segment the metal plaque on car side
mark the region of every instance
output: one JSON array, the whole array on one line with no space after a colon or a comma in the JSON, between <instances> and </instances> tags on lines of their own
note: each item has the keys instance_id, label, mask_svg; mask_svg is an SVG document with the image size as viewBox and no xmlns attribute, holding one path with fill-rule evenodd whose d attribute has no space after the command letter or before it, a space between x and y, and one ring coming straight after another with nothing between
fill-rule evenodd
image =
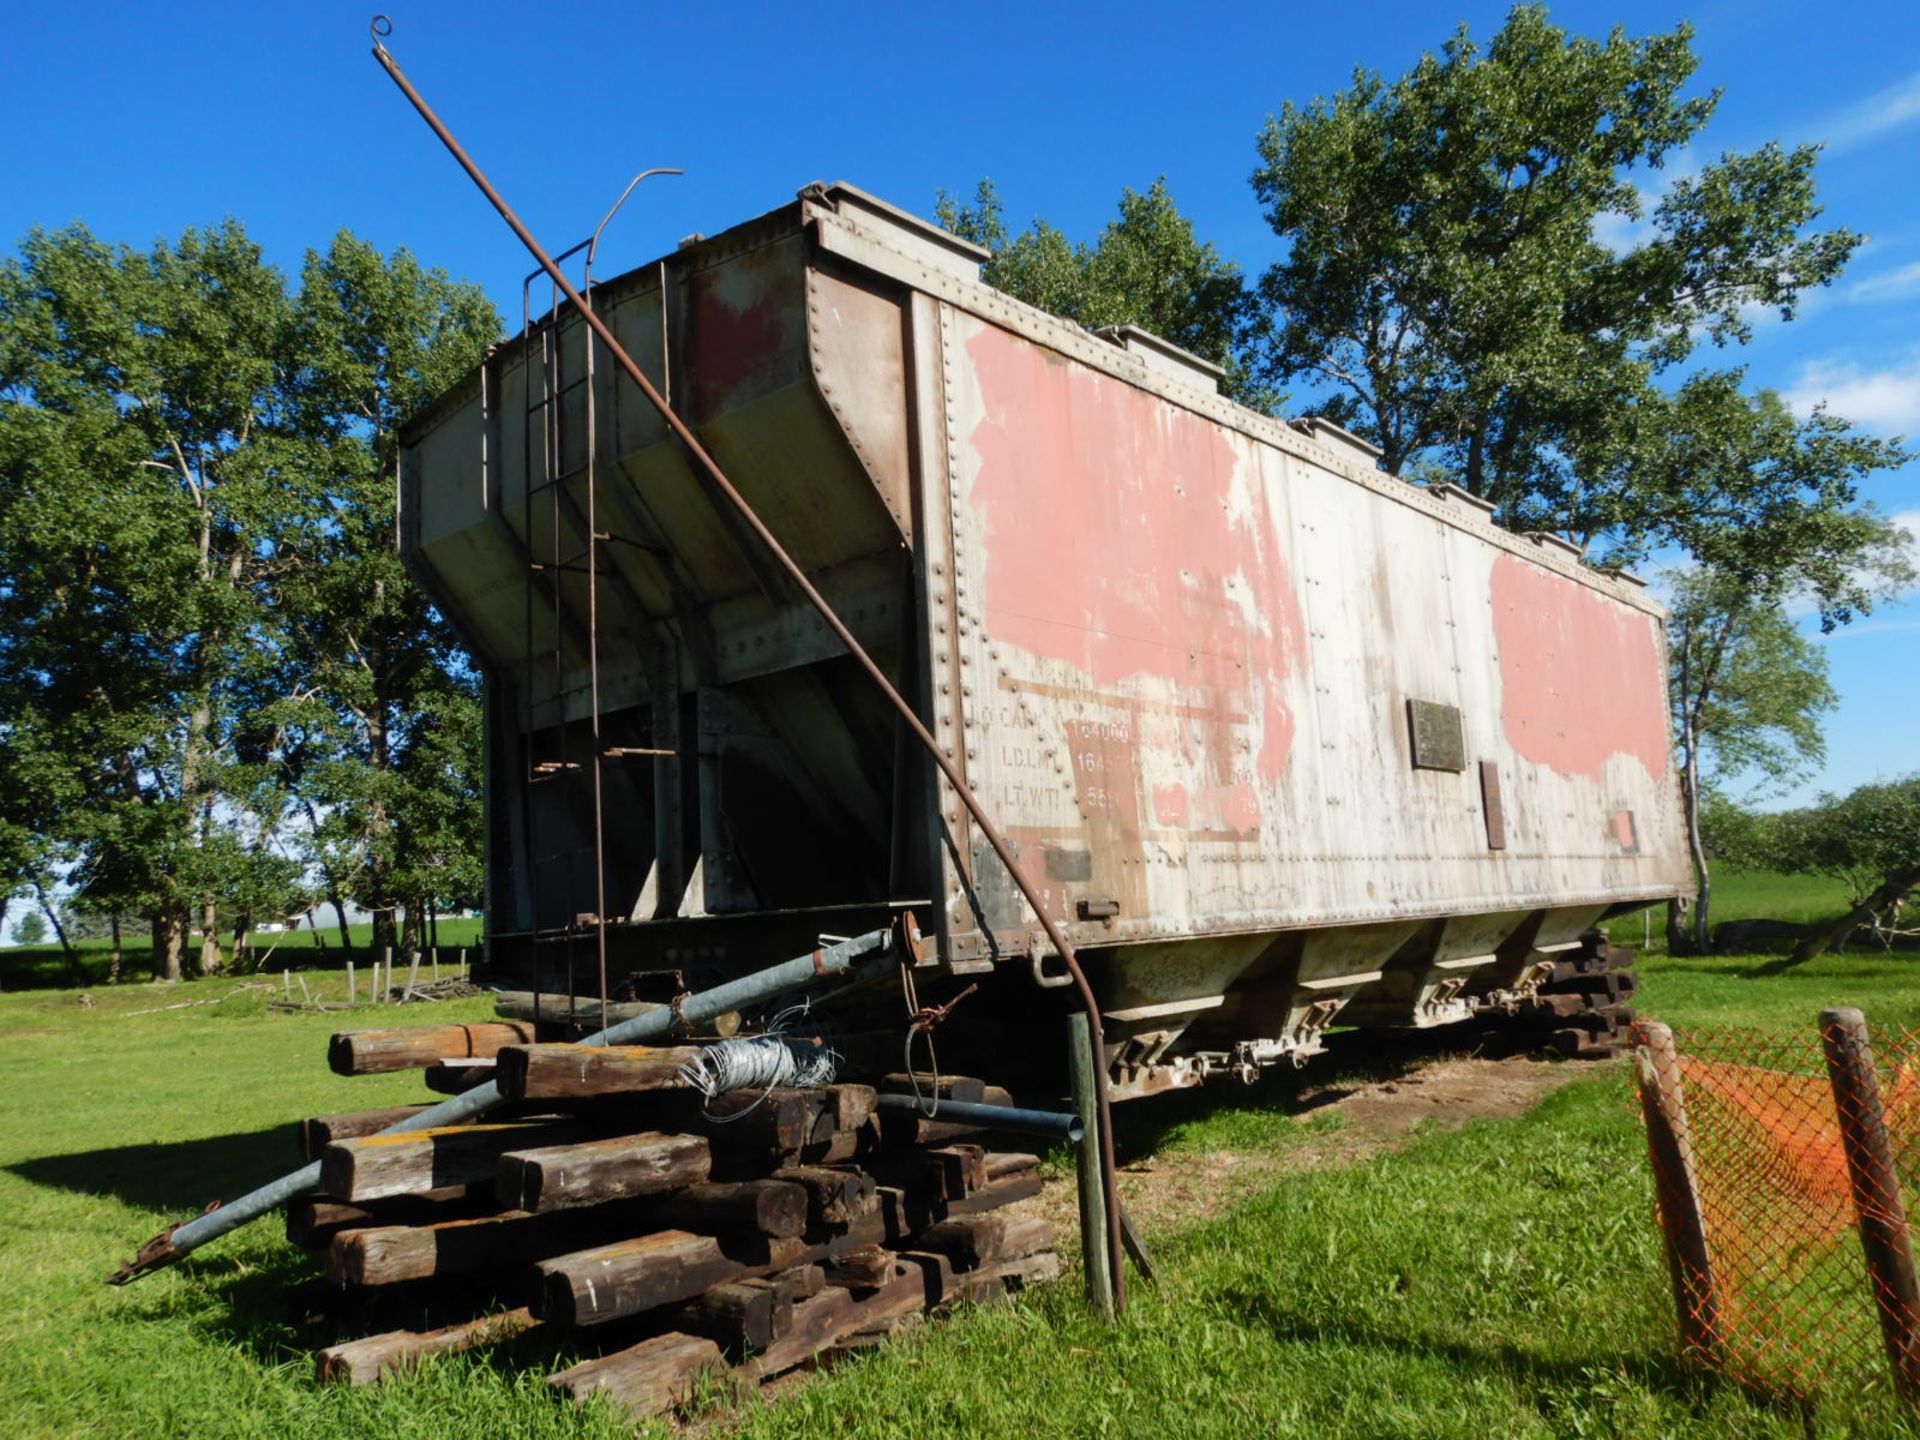
<instances>
[{"instance_id":1,"label":"metal plaque on car side","mask_svg":"<svg viewBox=\"0 0 1920 1440\"><path fill-rule=\"evenodd\" d=\"M1407 703L1413 764L1415 768L1460 772L1466 768L1464 737L1460 711L1458 707L1410 698Z\"/></svg>"}]
</instances>

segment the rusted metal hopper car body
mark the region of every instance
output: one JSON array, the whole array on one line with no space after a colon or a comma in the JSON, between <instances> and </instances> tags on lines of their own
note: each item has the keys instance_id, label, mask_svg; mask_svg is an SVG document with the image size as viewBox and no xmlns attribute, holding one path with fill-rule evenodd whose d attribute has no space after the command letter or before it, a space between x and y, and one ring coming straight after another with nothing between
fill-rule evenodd
<instances>
[{"instance_id":1,"label":"rusted metal hopper car body","mask_svg":"<svg viewBox=\"0 0 1920 1440\"><path fill-rule=\"evenodd\" d=\"M1520 1003L1602 917L1672 895L1684 882L1684 851L1667 737L1663 615L1632 578L1596 573L1556 541L1505 532L1471 496L1382 474L1364 444L1321 422L1282 423L1226 401L1213 368L1137 330L1090 334L980 284L976 248L847 186L812 186L779 210L592 288L590 300L909 697L1016 846L1020 863L1081 951L1102 1001L1116 1093L1140 1093L1312 1052L1328 1025L1426 1026ZM913 907L927 935L929 973L988 977L983 1017L1006 1041L1031 995L991 976L1056 972L1033 916L952 795L795 594L563 307L506 345L408 428L402 478L405 547L415 571L480 661L488 684L488 922L495 961L592 973L603 945L611 974L745 969L780 945Z\"/></svg>"}]
</instances>

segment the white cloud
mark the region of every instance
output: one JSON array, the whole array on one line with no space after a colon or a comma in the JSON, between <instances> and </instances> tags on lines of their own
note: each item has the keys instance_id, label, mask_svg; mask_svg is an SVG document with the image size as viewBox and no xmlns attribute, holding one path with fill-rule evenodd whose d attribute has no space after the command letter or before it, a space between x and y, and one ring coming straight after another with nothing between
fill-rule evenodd
<instances>
[{"instance_id":1,"label":"white cloud","mask_svg":"<svg viewBox=\"0 0 1920 1440\"><path fill-rule=\"evenodd\" d=\"M1869 142L1920 119L1920 72L1916 72L1834 117L1819 128L1830 150L1838 151Z\"/></svg>"},{"instance_id":2,"label":"white cloud","mask_svg":"<svg viewBox=\"0 0 1920 1440\"><path fill-rule=\"evenodd\" d=\"M1784 393L1788 403L1797 413L1806 414L1823 401L1829 412L1868 429L1887 434L1913 434L1920 429L1920 356L1914 356L1902 363L1871 370L1855 363L1822 358L1803 365L1796 380Z\"/></svg>"},{"instance_id":3,"label":"white cloud","mask_svg":"<svg viewBox=\"0 0 1920 1440\"><path fill-rule=\"evenodd\" d=\"M1651 216L1667 192L1677 183L1697 175L1700 167L1691 146L1682 146L1667 157L1666 164L1657 171L1646 172L1650 183L1634 185L1643 217L1637 220L1624 213L1613 211L1603 212L1593 221L1592 232L1596 242L1617 255L1624 255L1654 239L1656 233Z\"/></svg>"},{"instance_id":4,"label":"white cloud","mask_svg":"<svg viewBox=\"0 0 1920 1440\"><path fill-rule=\"evenodd\" d=\"M1596 217L1592 227L1593 237L1599 245L1616 255L1624 255L1648 242L1655 234L1651 220L1636 220L1617 211L1606 211Z\"/></svg>"},{"instance_id":5,"label":"white cloud","mask_svg":"<svg viewBox=\"0 0 1920 1440\"><path fill-rule=\"evenodd\" d=\"M1920 508L1913 508L1893 513L1889 518L1893 524L1907 532L1908 539L1905 548L1908 560L1916 572L1920 574Z\"/></svg>"},{"instance_id":6,"label":"white cloud","mask_svg":"<svg viewBox=\"0 0 1920 1440\"><path fill-rule=\"evenodd\" d=\"M1818 637L1824 642L1829 643L1839 640L1905 632L1920 631L1920 619L1892 619L1881 621L1867 621L1839 627L1832 631Z\"/></svg>"},{"instance_id":7,"label":"white cloud","mask_svg":"<svg viewBox=\"0 0 1920 1440\"><path fill-rule=\"evenodd\" d=\"M1920 261L1902 267L1864 278L1850 285L1845 292L1848 300L1855 301L1878 301L1895 299L1920 292Z\"/></svg>"},{"instance_id":8,"label":"white cloud","mask_svg":"<svg viewBox=\"0 0 1920 1440\"><path fill-rule=\"evenodd\" d=\"M1887 517L1895 526L1905 531L1908 538L1905 547L1909 563L1920 573L1920 508L1912 508L1894 513ZM1920 628L1920 618L1896 618L1842 627L1831 634L1879 633ZM1817 615L1819 608L1811 592L1802 591L1789 598L1786 604L1787 614L1798 621ZM1897 605L1914 598L1916 591L1911 587L1898 593L1882 595L1881 599ZM1873 585L1873 577L1862 572L1860 578Z\"/></svg>"}]
</instances>

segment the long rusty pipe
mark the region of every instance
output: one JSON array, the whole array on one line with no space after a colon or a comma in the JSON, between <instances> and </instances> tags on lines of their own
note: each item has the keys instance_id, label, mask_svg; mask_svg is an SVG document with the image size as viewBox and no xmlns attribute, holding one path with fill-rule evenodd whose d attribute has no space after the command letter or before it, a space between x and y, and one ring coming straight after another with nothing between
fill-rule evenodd
<instances>
[{"instance_id":1,"label":"long rusty pipe","mask_svg":"<svg viewBox=\"0 0 1920 1440\"><path fill-rule=\"evenodd\" d=\"M381 40L392 28L382 15L373 22L375 59L579 314L625 374L657 410L672 433L784 571L903 720L954 789L1038 919L1048 939L1069 970L1086 1011L1092 1034L1101 1132L1100 1177L1107 1203L1108 1237L1116 1312L1124 1312L1126 1300L1123 1248L1109 1097L1099 1006L1072 946L1043 906L1031 882L1019 871L1009 846L959 771L908 703L682 419L625 350L611 330L576 289L403 72Z\"/></svg>"}]
</instances>

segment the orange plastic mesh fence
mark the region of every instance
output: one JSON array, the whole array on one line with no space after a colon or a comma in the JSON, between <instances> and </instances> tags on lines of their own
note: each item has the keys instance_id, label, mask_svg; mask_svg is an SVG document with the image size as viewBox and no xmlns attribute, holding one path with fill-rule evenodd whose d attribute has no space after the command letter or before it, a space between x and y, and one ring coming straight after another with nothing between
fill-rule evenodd
<instances>
[{"instance_id":1,"label":"orange plastic mesh fence","mask_svg":"<svg viewBox=\"0 0 1920 1440\"><path fill-rule=\"evenodd\" d=\"M1891 1378L1880 1309L1895 1302L1870 1279L1837 1102L1820 1031L1812 1023L1797 1034L1696 1030L1674 1031L1693 1166L1692 1181L1705 1231L1712 1286L1712 1328L1699 1360L1761 1390L1803 1397L1878 1388ZM1899 1188L1911 1200L1920 1174L1920 1034L1872 1031L1880 1105ZM1864 1209L1885 1224L1900 1214L1899 1195L1869 1194Z\"/></svg>"}]
</instances>

